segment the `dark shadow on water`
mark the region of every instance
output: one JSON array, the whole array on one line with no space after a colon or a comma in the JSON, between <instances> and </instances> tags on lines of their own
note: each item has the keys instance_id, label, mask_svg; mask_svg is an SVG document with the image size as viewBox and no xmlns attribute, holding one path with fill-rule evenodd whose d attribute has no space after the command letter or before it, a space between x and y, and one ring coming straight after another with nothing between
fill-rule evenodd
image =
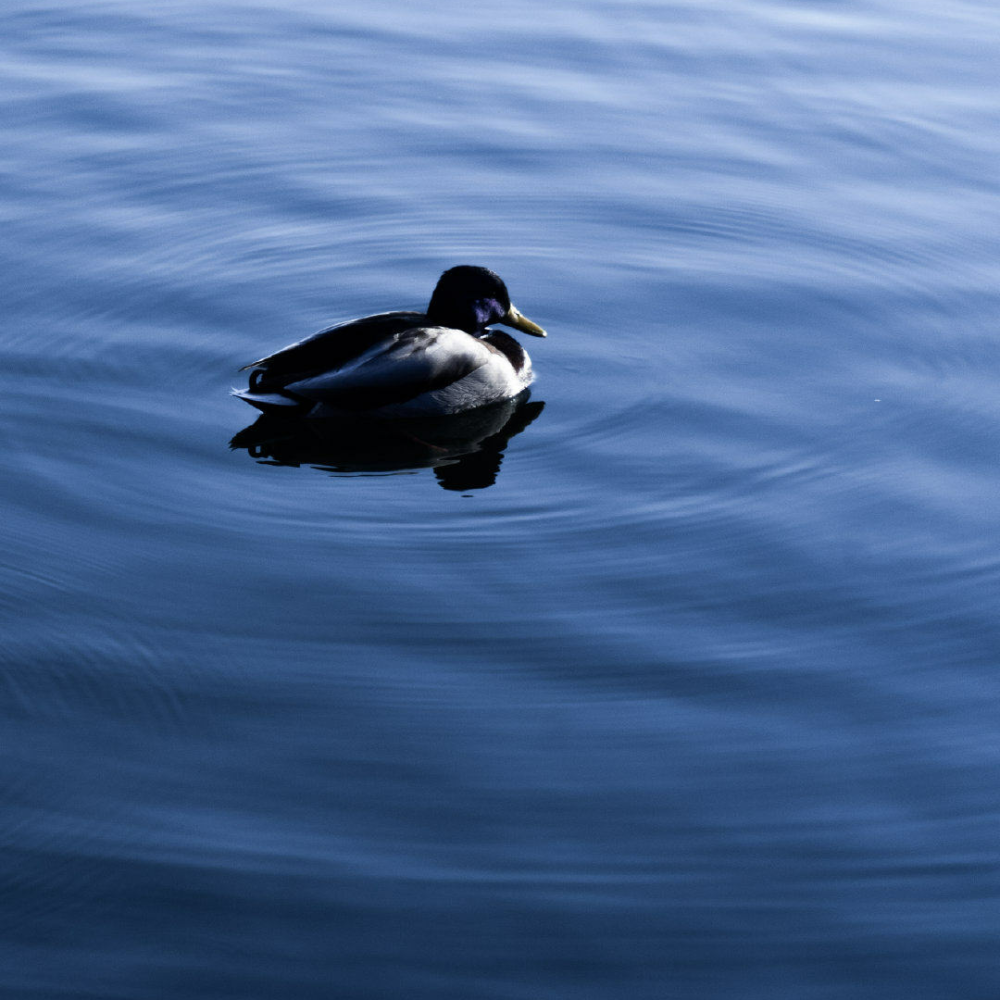
<instances>
[{"instance_id":1,"label":"dark shadow on water","mask_svg":"<svg viewBox=\"0 0 1000 1000\"><path fill-rule=\"evenodd\" d=\"M388 421L354 416L339 418L307 418L264 415L234 436L229 445L234 450L244 449L260 464L300 467L308 466L324 472L344 474L390 474L432 467L442 489L462 492L486 488L495 484L507 444L537 418L545 406L544 401L531 402L526 392L519 397L473 411L447 416Z\"/></svg>"}]
</instances>

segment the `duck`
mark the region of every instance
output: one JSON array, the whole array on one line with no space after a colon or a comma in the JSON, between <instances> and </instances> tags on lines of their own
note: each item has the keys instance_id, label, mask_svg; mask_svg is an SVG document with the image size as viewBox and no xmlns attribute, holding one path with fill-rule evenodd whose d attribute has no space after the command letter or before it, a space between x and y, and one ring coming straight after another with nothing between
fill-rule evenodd
<instances>
[{"instance_id":1,"label":"duck","mask_svg":"<svg viewBox=\"0 0 1000 1000\"><path fill-rule=\"evenodd\" d=\"M425 312L397 311L376 314L333 326L240 368L250 372L248 389L233 389L234 395L265 413L315 417L360 414L381 417L436 416L463 412L519 396L534 379L530 358L518 341L503 331L490 328L499 323L535 337L547 337L546 330L527 318L512 304L505 282L493 271L481 266L459 265L441 274Z\"/></svg>"}]
</instances>

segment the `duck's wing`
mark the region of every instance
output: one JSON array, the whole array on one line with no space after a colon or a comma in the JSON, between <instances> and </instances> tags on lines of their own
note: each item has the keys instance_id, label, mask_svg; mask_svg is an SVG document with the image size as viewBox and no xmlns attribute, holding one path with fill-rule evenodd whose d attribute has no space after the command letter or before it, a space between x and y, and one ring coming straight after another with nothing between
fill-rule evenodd
<instances>
[{"instance_id":1,"label":"duck's wing","mask_svg":"<svg viewBox=\"0 0 1000 1000\"><path fill-rule=\"evenodd\" d=\"M425 314L416 312L396 311L365 317L329 328L271 354L243 367L240 371L255 368L263 368L268 382L280 383L289 377L304 376L339 368L364 354L380 342L426 322Z\"/></svg>"},{"instance_id":2,"label":"duck's wing","mask_svg":"<svg viewBox=\"0 0 1000 1000\"><path fill-rule=\"evenodd\" d=\"M421 395L445 388L489 363L496 353L486 344L461 331L442 327L425 327L406 331L384 346L378 345L341 368L287 384L284 389L290 395L347 410L371 410L411 400Z\"/></svg>"}]
</instances>

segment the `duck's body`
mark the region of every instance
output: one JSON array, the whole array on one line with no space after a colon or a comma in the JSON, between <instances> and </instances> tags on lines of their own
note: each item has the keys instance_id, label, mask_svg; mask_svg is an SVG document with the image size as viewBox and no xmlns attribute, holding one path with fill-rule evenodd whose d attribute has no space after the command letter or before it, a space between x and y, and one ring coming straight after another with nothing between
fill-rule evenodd
<instances>
[{"instance_id":1,"label":"duck's body","mask_svg":"<svg viewBox=\"0 0 1000 1000\"><path fill-rule=\"evenodd\" d=\"M457 413L518 395L533 379L530 359L518 342L504 332L487 329L490 323L503 323L540 337L546 333L514 309L501 278L484 268L457 267L443 273L426 312L389 312L363 318L328 329L246 366L253 369L248 389L234 393L262 411L294 411L315 416L355 411L386 417Z\"/></svg>"}]
</instances>

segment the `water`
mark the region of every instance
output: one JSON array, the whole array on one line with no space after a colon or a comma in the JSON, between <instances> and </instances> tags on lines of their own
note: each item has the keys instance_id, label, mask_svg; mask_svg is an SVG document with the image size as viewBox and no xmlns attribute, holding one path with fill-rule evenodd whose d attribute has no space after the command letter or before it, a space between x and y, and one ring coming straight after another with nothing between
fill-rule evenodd
<instances>
[{"instance_id":1,"label":"water","mask_svg":"<svg viewBox=\"0 0 1000 1000\"><path fill-rule=\"evenodd\" d=\"M0 390L3 399L0 694L0 994L14 998L768 998L989 998L1000 992L998 848L998 379L1000 15L987 3L794 2L409 4L25 2L0 16L5 114ZM332 322L386 309L423 307L441 270L458 262L493 266L550 339L528 342L539 377L527 410L449 441L348 443L330 433L255 440L252 410L227 395L239 365Z\"/></svg>"}]
</instances>

